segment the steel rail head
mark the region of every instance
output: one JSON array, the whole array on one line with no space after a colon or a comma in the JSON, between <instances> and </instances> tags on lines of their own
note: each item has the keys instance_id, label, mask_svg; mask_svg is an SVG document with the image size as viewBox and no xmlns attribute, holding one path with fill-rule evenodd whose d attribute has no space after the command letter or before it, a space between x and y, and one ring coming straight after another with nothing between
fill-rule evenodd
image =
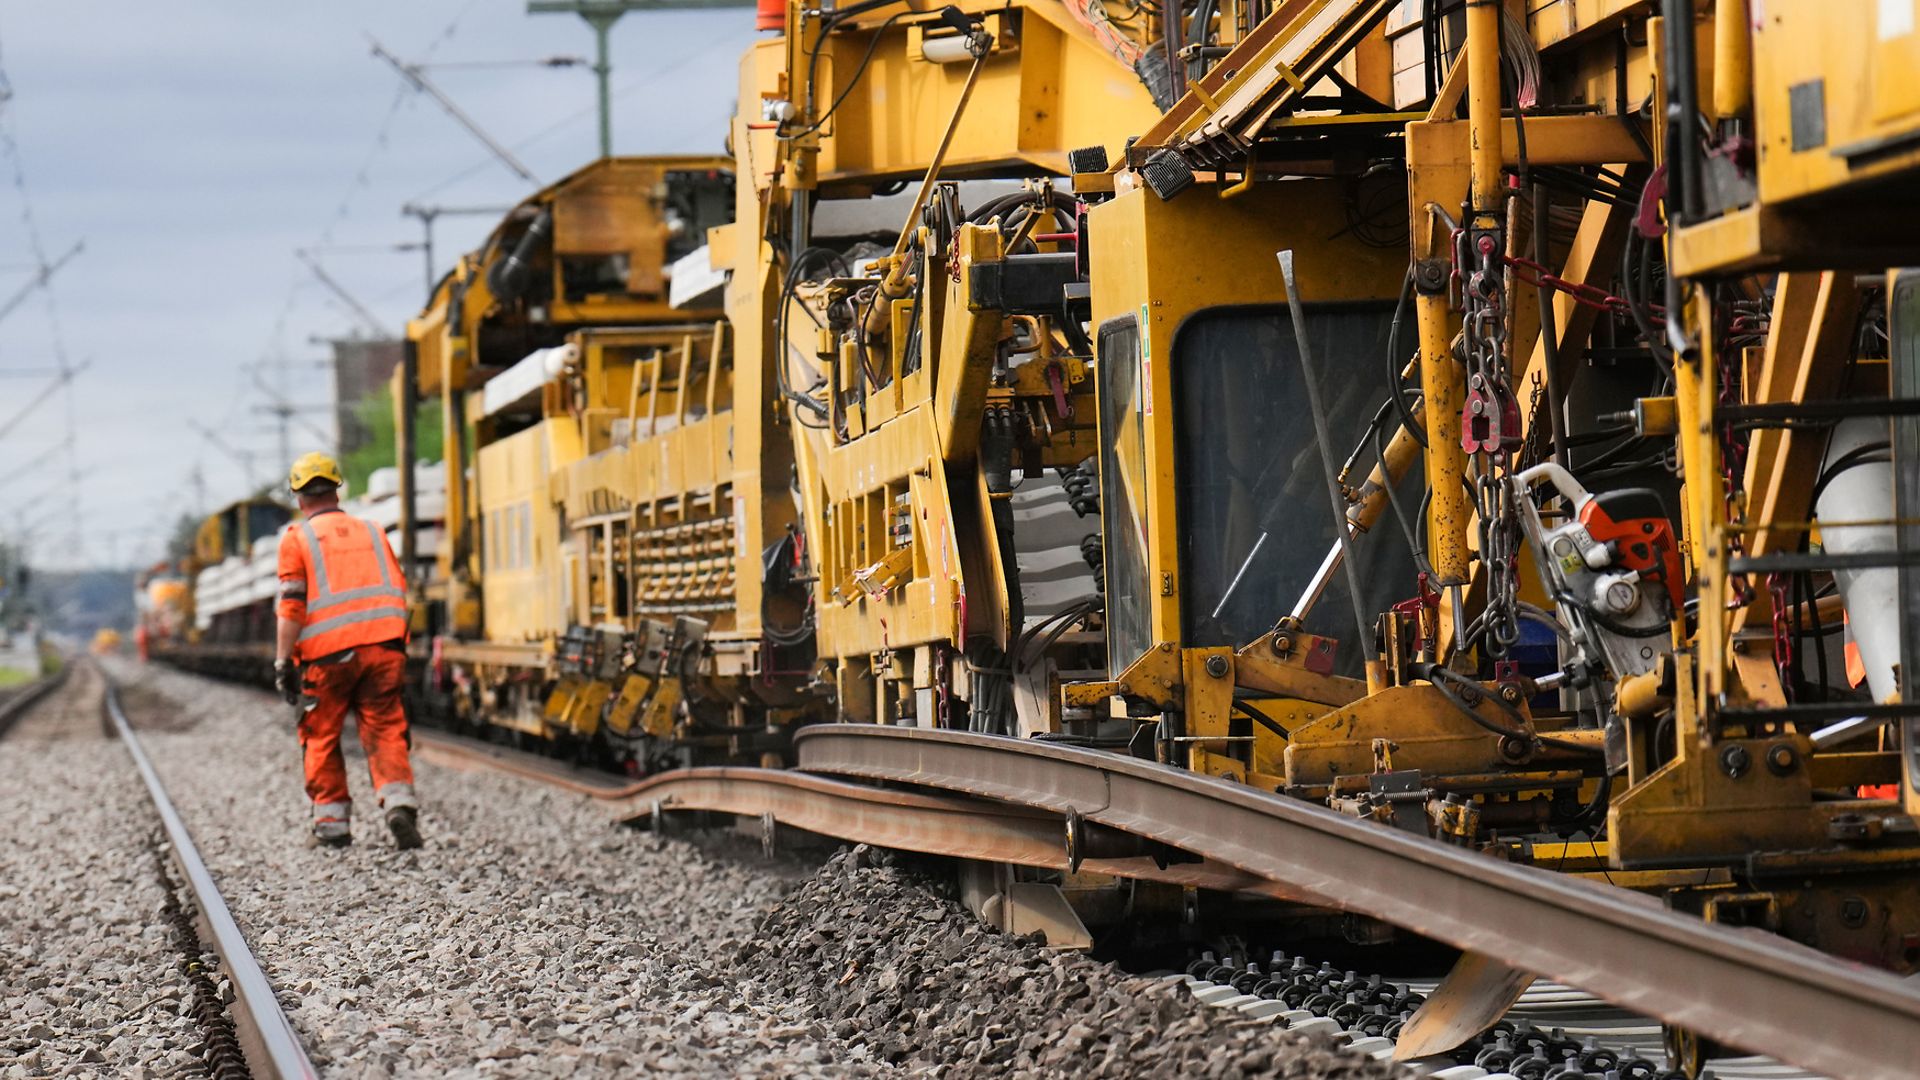
<instances>
[{"instance_id":1,"label":"steel rail head","mask_svg":"<svg viewBox=\"0 0 1920 1080\"><path fill-rule=\"evenodd\" d=\"M244 1020L258 1039L258 1061L252 1052L247 1056L255 1074L285 1080L318 1076L279 1002L273 988L250 949L145 750L125 716L114 682L102 672L106 682L105 709L113 726L137 767L162 823L174 859L212 936L214 947L234 988L234 1006L244 1013Z\"/></svg>"},{"instance_id":2,"label":"steel rail head","mask_svg":"<svg viewBox=\"0 0 1920 1080\"><path fill-rule=\"evenodd\" d=\"M1897 1080L1910 1077L1920 1056L1920 990L1887 973L1855 966L1767 932L1710 924L1631 891L1473 854L1247 786L1118 755L1009 738L875 725L818 725L795 737L801 769L910 783L1084 816L1286 885L1328 903L1503 962L1718 1041L1847 1080Z\"/></svg>"},{"instance_id":3,"label":"steel rail head","mask_svg":"<svg viewBox=\"0 0 1920 1080\"><path fill-rule=\"evenodd\" d=\"M1254 892L1289 900L1301 897L1256 876L1211 861L1161 864L1136 843L1131 850L1115 850L1112 841L1079 828L1080 850L1074 848L1075 826L1065 815L974 798L892 790L786 770L745 767L708 767L673 770L632 782L596 782L550 760L438 733L422 732L418 748L441 764L503 772L606 802L615 820L633 825L664 811L704 811L765 820L833 839L929 854L1063 870L1075 869L1216 890Z\"/></svg>"},{"instance_id":4,"label":"steel rail head","mask_svg":"<svg viewBox=\"0 0 1920 1080\"><path fill-rule=\"evenodd\" d=\"M23 687L0 704L0 736L4 736L16 720L23 716L42 700L65 683L72 668L72 661L63 664L57 671Z\"/></svg>"}]
</instances>

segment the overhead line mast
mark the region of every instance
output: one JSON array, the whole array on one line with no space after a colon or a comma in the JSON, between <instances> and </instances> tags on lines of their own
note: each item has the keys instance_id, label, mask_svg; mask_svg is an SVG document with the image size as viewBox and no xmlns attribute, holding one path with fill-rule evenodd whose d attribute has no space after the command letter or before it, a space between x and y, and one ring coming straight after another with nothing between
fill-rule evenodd
<instances>
[{"instance_id":1,"label":"overhead line mast","mask_svg":"<svg viewBox=\"0 0 1920 1080\"><path fill-rule=\"evenodd\" d=\"M527 9L529 14L552 13L578 14L593 29L596 43L594 70L597 82L599 133L599 157L612 157L611 139L609 34L614 24L628 11L683 9L712 9L751 6L741 0L530 0Z\"/></svg>"}]
</instances>

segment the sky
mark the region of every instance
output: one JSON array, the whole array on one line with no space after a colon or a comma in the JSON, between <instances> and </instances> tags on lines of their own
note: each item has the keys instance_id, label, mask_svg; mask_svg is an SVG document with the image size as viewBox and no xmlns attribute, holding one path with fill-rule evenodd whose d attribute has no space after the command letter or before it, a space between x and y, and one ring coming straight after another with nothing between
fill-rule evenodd
<instances>
[{"instance_id":1,"label":"sky","mask_svg":"<svg viewBox=\"0 0 1920 1080\"><path fill-rule=\"evenodd\" d=\"M318 407L292 426L296 455L332 429L327 339L371 331L296 256L306 250L385 327L399 332L426 296L422 252L394 248L420 242L422 228L401 206L506 207L535 190L370 51L373 40L413 64L546 183L598 155L592 72L512 62L592 54L593 34L577 16L526 14L522 0L330 0L326 3L248 4L207 0L0 0L0 96L0 175L0 308L28 289L18 308L0 318L0 541L24 542L34 563L49 567L138 565L157 559L179 513L229 502L281 474L276 419L264 409L277 398ZM737 86L737 59L753 38L751 7L724 10L635 12L618 22L612 35L613 143L615 153L721 152ZM497 218L441 216L434 227L438 271L481 242ZM78 243L85 246L41 288L32 288L37 266L56 262Z\"/></svg>"}]
</instances>

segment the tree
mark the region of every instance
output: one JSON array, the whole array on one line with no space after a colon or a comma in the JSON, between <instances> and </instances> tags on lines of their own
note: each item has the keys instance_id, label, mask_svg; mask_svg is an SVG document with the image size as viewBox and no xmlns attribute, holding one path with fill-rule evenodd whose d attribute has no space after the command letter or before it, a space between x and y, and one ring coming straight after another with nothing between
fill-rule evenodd
<instances>
[{"instance_id":1,"label":"tree","mask_svg":"<svg viewBox=\"0 0 1920 1080\"><path fill-rule=\"evenodd\" d=\"M394 404L390 387L384 386L364 396L354 408L355 414L367 436L367 442L343 456L341 463L350 495L366 494L370 476L377 469L396 465L397 441ZM416 413L414 430L415 454L417 460L437 460L442 441L443 424L442 413L437 402L423 402Z\"/></svg>"},{"instance_id":2,"label":"tree","mask_svg":"<svg viewBox=\"0 0 1920 1080\"><path fill-rule=\"evenodd\" d=\"M182 512L177 517L167 543L166 556L169 562L176 566L194 552L195 540L203 519L190 513Z\"/></svg>"}]
</instances>

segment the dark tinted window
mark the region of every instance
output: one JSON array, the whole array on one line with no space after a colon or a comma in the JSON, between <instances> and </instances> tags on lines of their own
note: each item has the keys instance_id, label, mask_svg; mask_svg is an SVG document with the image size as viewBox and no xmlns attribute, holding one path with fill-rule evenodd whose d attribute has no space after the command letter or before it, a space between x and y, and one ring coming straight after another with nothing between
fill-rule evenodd
<instances>
[{"instance_id":1,"label":"dark tinted window","mask_svg":"<svg viewBox=\"0 0 1920 1080\"><path fill-rule=\"evenodd\" d=\"M1146 470L1139 328L1131 316L1108 321L1100 327L1096 376L1099 389L1101 448L1100 462L1110 672L1116 674L1124 670L1151 645L1150 600L1146 546L1146 517L1149 482Z\"/></svg>"},{"instance_id":2,"label":"dark tinted window","mask_svg":"<svg viewBox=\"0 0 1920 1080\"><path fill-rule=\"evenodd\" d=\"M1183 636L1188 647L1247 644L1289 612L1337 539L1288 310L1281 306L1228 308L1194 314L1181 326L1173 345ZM1386 394L1385 339L1392 307L1371 304L1310 307L1307 316L1322 399L1327 403L1336 469L1358 444ZM1389 517L1384 518L1357 542L1369 625L1375 613L1415 592L1415 577L1405 539ZM1345 575L1336 574L1307 621L1307 630L1339 638L1339 670L1357 674L1362 668ZM1357 487L1376 460L1370 445L1357 464L1351 482ZM1400 490L1410 513L1418 504L1417 477L1411 474Z\"/></svg>"}]
</instances>

